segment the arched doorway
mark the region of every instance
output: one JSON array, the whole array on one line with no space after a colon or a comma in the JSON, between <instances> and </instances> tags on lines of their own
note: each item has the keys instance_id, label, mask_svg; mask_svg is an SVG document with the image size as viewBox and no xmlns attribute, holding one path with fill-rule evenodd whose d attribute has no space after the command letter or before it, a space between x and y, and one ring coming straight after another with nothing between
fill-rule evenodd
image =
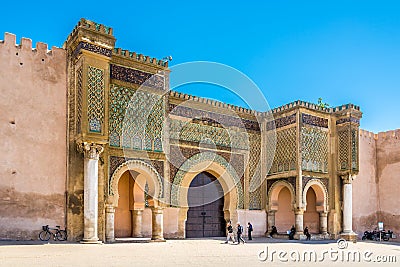
<instances>
[{"instance_id":1,"label":"arched doorway","mask_svg":"<svg viewBox=\"0 0 400 267\"><path fill-rule=\"evenodd\" d=\"M280 190L278 195L277 204L277 210L275 214L275 225L277 228L279 232L285 232L291 228L291 226L295 224L295 216L292 207L292 196L290 190L285 186L283 186ZM279 190L278 187L277 190Z\"/></svg>"},{"instance_id":2,"label":"arched doorway","mask_svg":"<svg viewBox=\"0 0 400 267\"><path fill-rule=\"evenodd\" d=\"M201 237L216 237L225 236L225 224L223 208L224 208L224 192L222 187L218 180L214 176L207 172L201 172L191 182L187 193L188 199L188 204L189 208L187 213L186 230L186 237L190 238Z\"/></svg>"},{"instance_id":3,"label":"arched doorway","mask_svg":"<svg viewBox=\"0 0 400 267\"><path fill-rule=\"evenodd\" d=\"M313 188L309 187L306 194L306 204L307 202L305 213L304 211L303 220L304 227L308 226L310 232L313 233L318 233L320 232L319 219L320 221L319 214L317 211L316 205L317 203L316 198L316 194Z\"/></svg>"},{"instance_id":4,"label":"arched doorway","mask_svg":"<svg viewBox=\"0 0 400 267\"><path fill-rule=\"evenodd\" d=\"M132 220L131 210L133 209L132 203L134 202L133 197L133 185L134 181L129 171L125 171L119 180L118 185L118 190L119 194L118 205L115 209L115 237L132 237L132 224L131 220Z\"/></svg>"}]
</instances>

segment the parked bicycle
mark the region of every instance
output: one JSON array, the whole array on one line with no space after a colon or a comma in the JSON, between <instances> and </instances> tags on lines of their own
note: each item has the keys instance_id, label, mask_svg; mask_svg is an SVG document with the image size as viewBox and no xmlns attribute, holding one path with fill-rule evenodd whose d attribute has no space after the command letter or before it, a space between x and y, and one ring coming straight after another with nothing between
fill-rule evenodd
<instances>
[{"instance_id":1,"label":"parked bicycle","mask_svg":"<svg viewBox=\"0 0 400 267\"><path fill-rule=\"evenodd\" d=\"M51 237L52 235L54 240L62 241L66 241L67 239L67 232L66 230L62 230L61 231L60 226L56 226L56 228L50 228L49 225L44 225L46 226L42 226L42 230L43 229L39 234L39 239L42 241L48 241Z\"/></svg>"}]
</instances>

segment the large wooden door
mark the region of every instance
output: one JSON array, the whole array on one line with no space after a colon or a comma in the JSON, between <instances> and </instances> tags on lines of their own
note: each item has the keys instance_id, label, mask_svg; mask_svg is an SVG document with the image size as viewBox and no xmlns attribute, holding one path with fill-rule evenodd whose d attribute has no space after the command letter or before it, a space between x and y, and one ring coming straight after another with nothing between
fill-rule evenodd
<instances>
[{"instance_id":1,"label":"large wooden door","mask_svg":"<svg viewBox=\"0 0 400 267\"><path fill-rule=\"evenodd\" d=\"M215 177L208 173L204 172L196 176L191 183L188 192L188 201L189 207L186 224L186 237L190 238L201 237L216 237L225 236L225 224L223 211L224 201L224 196L222 186Z\"/></svg>"}]
</instances>

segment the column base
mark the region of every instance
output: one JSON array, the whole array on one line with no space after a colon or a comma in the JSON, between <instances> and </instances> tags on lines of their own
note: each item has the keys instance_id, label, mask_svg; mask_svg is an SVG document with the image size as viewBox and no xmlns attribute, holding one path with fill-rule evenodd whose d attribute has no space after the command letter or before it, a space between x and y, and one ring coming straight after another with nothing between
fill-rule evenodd
<instances>
[{"instance_id":1,"label":"column base","mask_svg":"<svg viewBox=\"0 0 400 267\"><path fill-rule=\"evenodd\" d=\"M297 233L294 235L294 239L297 240L306 240L306 236L302 233Z\"/></svg>"},{"instance_id":2,"label":"column base","mask_svg":"<svg viewBox=\"0 0 400 267\"><path fill-rule=\"evenodd\" d=\"M342 233L340 234L340 238L344 239L348 241L356 242L358 237L358 235L356 233L352 232L348 233Z\"/></svg>"},{"instance_id":3,"label":"column base","mask_svg":"<svg viewBox=\"0 0 400 267\"><path fill-rule=\"evenodd\" d=\"M84 239L79 242L82 244L103 244L103 242L97 239L97 238L95 239Z\"/></svg>"},{"instance_id":4,"label":"column base","mask_svg":"<svg viewBox=\"0 0 400 267\"><path fill-rule=\"evenodd\" d=\"M153 239L153 238L149 241L152 242L165 242L167 241L163 238L159 238Z\"/></svg>"}]
</instances>

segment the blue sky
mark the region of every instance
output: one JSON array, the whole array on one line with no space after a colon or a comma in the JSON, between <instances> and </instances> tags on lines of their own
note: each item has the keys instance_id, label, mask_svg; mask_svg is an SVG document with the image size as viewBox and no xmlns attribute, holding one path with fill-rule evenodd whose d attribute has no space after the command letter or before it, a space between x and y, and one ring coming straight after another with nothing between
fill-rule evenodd
<instances>
[{"instance_id":1,"label":"blue sky","mask_svg":"<svg viewBox=\"0 0 400 267\"><path fill-rule=\"evenodd\" d=\"M13 4L3 4L0 19L0 32L10 32L17 35L17 41L21 37L29 37L35 42L40 41L60 47L78 21L82 17L113 27L118 47L160 58L169 55L174 56L170 66L186 62L200 60L218 62L234 67L251 78L263 92L271 107L276 107L299 99L314 102L320 97L332 106L350 103L360 105L364 115L361 124L362 128L376 132L400 128L399 103L400 95L400 4L396 1L283 1L156 1L96 1L77 2L39 1L17 1ZM196 84L178 89L195 95L208 97L235 104L241 104L240 100L229 94L223 89Z\"/></svg>"}]
</instances>

